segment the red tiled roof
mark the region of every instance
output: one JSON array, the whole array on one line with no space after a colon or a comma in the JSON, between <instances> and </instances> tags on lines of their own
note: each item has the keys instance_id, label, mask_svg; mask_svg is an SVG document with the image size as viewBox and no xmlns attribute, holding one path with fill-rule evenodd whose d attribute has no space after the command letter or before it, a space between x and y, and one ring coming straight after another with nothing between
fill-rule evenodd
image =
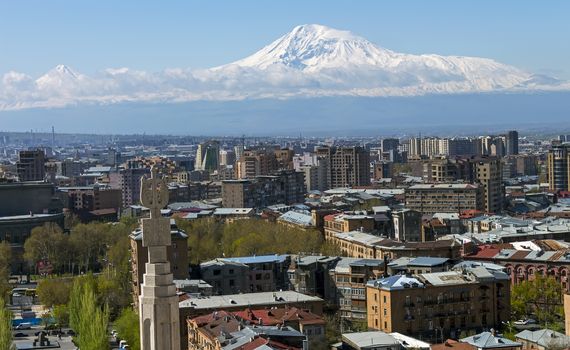
<instances>
[{"instance_id":1,"label":"red tiled roof","mask_svg":"<svg viewBox=\"0 0 570 350\"><path fill-rule=\"evenodd\" d=\"M494 244L490 245L488 244L486 245L481 245L477 247L477 252L474 254L469 256L469 258L492 258L496 256L502 249L513 249L512 245L508 244Z\"/></svg>"},{"instance_id":2,"label":"red tiled roof","mask_svg":"<svg viewBox=\"0 0 570 350\"><path fill-rule=\"evenodd\" d=\"M471 350L475 349L471 344L459 342L454 340L449 339L442 343L438 344L434 344L431 346L431 350L452 350L450 349L459 350Z\"/></svg>"}]
</instances>

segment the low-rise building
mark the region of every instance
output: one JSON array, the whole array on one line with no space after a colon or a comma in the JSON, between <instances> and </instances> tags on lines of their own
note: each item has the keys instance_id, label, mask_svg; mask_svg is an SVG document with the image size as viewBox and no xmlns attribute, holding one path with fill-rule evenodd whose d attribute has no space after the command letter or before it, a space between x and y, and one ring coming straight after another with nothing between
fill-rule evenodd
<instances>
[{"instance_id":1,"label":"low-rise building","mask_svg":"<svg viewBox=\"0 0 570 350\"><path fill-rule=\"evenodd\" d=\"M524 330L515 335L515 340L522 344L522 350L539 350L562 349L566 349L570 348L570 336L565 334L548 329L541 329L536 331Z\"/></svg>"},{"instance_id":2,"label":"low-rise building","mask_svg":"<svg viewBox=\"0 0 570 350\"><path fill-rule=\"evenodd\" d=\"M333 349L340 350L398 350L411 349L426 350L430 349L430 344L408 336L395 332L391 333L387 333L380 331L369 331L365 332L349 333L342 334L342 339L341 343L333 345Z\"/></svg>"},{"instance_id":3,"label":"low-rise building","mask_svg":"<svg viewBox=\"0 0 570 350\"><path fill-rule=\"evenodd\" d=\"M504 337L494 334L494 332L484 332L468 337L460 339L460 342L470 344L473 348L473 350L521 350L522 344L518 342L513 341Z\"/></svg>"},{"instance_id":4,"label":"low-rise building","mask_svg":"<svg viewBox=\"0 0 570 350\"><path fill-rule=\"evenodd\" d=\"M215 315L216 312L224 311L228 313L246 309L257 310L288 307L295 307L300 309L307 310L316 315L322 316L324 301L320 298L306 295L292 291L285 291L281 292L270 292L239 294L205 297L193 297L185 299L179 303L179 312L182 325L189 319L204 315ZM180 327L181 333L181 339L188 339L188 327Z\"/></svg>"}]
</instances>

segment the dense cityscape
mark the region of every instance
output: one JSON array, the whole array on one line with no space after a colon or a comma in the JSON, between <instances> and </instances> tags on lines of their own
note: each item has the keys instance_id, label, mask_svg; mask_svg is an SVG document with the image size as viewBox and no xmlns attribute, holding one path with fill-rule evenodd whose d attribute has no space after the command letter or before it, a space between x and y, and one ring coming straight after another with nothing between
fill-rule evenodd
<instances>
[{"instance_id":1,"label":"dense cityscape","mask_svg":"<svg viewBox=\"0 0 570 350\"><path fill-rule=\"evenodd\" d=\"M143 198L142 179L158 179L167 186L167 199L155 214L168 225L171 243L166 252L176 293L176 336L182 349L247 349L262 345L275 349L399 347L408 348L468 347L488 349L507 345L512 348L544 347L545 337L567 344L569 296L570 238L570 135L525 136L512 129L492 135L465 137L430 137L338 138L298 137L269 138L237 137L210 138L149 135L102 135L60 134L53 133L0 133L0 223L2 291L7 294L16 345L42 328L58 336L63 348L66 336L80 331L86 305L74 305L84 292L91 296L91 322L101 322L102 342L140 348L138 315L150 253L143 237L144 220L157 220ZM38 342L55 342L53 336L44 336Z\"/></svg>"},{"instance_id":2,"label":"dense cityscape","mask_svg":"<svg viewBox=\"0 0 570 350\"><path fill-rule=\"evenodd\" d=\"M305 0L113 1L0 1L0 350L570 350L570 26L568 1L422 0L375 1Z\"/></svg>"}]
</instances>

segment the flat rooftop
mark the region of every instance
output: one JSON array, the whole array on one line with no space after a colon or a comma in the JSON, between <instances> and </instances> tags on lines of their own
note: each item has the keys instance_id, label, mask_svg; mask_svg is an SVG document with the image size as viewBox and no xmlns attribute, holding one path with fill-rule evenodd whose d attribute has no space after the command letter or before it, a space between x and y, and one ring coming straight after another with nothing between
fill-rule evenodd
<instances>
[{"instance_id":1,"label":"flat rooftop","mask_svg":"<svg viewBox=\"0 0 570 350\"><path fill-rule=\"evenodd\" d=\"M179 303L179 308L210 309L221 309L229 307L245 307L259 305L277 305L291 303L314 302L324 301L320 298L292 291L282 291L280 292L268 292L239 294L227 295L204 297L190 298Z\"/></svg>"}]
</instances>

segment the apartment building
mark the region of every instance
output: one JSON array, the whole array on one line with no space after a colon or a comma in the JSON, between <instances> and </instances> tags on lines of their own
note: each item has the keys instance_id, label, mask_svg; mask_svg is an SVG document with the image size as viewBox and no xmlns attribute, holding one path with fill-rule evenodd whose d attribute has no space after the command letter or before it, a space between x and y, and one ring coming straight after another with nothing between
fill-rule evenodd
<instances>
[{"instance_id":1,"label":"apartment building","mask_svg":"<svg viewBox=\"0 0 570 350\"><path fill-rule=\"evenodd\" d=\"M547 170L549 185L549 190L554 191L568 191L570 188L570 144L566 143L567 144L553 144L547 155Z\"/></svg>"},{"instance_id":2,"label":"apartment building","mask_svg":"<svg viewBox=\"0 0 570 350\"><path fill-rule=\"evenodd\" d=\"M332 239L337 233L354 231L371 232L374 230L375 220L373 216L365 214L342 213L328 214L324 218L324 227L325 239Z\"/></svg>"},{"instance_id":3,"label":"apartment building","mask_svg":"<svg viewBox=\"0 0 570 350\"><path fill-rule=\"evenodd\" d=\"M328 168L329 172L327 178L327 188L365 186L370 185L370 157L368 151L360 147L318 147L316 150L317 158L325 160L328 164Z\"/></svg>"},{"instance_id":4,"label":"apartment building","mask_svg":"<svg viewBox=\"0 0 570 350\"><path fill-rule=\"evenodd\" d=\"M262 208L279 203L286 204L294 204L304 202L305 189L303 173L287 170L271 175L258 176L254 179L230 180L222 181L222 203L225 208Z\"/></svg>"},{"instance_id":5,"label":"apartment building","mask_svg":"<svg viewBox=\"0 0 570 350\"><path fill-rule=\"evenodd\" d=\"M388 332L399 332L426 340L459 337L462 331L480 331L485 329L502 327L502 322L510 320L510 288L509 277L504 273L479 266L472 268L464 268L460 270L412 275L397 275L368 282L366 288L368 307L368 328Z\"/></svg>"},{"instance_id":6,"label":"apartment building","mask_svg":"<svg viewBox=\"0 0 570 350\"><path fill-rule=\"evenodd\" d=\"M418 211L424 214L432 215L436 213L456 213L467 210L480 210L484 209L483 194L481 189L478 185L468 184L453 184L420 184L411 186L405 190L406 204L406 208Z\"/></svg>"},{"instance_id":7,"label":"apartment building","mask_svg":"<svg viewBox=\"0 0 570 350\"><path fill-rule=\"evenodd\" d=\"M352 320L366 320L367 305L366 294L366 283L370 280L381 278L384 273L384 261L375 259L342 258L337 263L334 269L331 269L329 273L334 284L335 298L335 304L339 307L340 317Z\"/></svg>"},{"instance_id":8,"label":"apartment building","mask_svg":"<svg viewBox=\"0 0 570 350\"><path fill-rule=\"evenodd\" d=\"M25 150L19 152L19 159L17 163L17 168L18 178L20 182L33 181L43 181L45 177L46 173L45 167L46 159L44 150L40 149L33 150Z\"/></svg>"}]
</instances>

